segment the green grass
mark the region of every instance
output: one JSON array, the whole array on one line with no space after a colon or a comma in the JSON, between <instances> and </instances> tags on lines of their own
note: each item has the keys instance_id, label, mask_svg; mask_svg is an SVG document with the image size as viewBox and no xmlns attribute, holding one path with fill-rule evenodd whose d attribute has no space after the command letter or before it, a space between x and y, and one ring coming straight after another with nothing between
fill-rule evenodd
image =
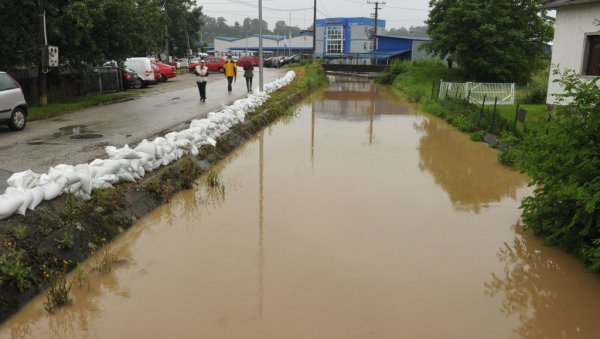
<instances>
[{"instance_id":1,"label":"green grass","mask_svg":"<svg viewBox=\"0 0 600 339\"><path fill-rule=\"evenodd\" d=\"M139 94L141 92L134 90L128 90L127 92L81 97L63 101L50 103L45 107L35 106L29 108L28 120L30 121L47 119L61 114L86 108L122 100Z\"/></svg>"},{"instance_id":2,"label":"green grass","mask_svg":"<svg viewBox=\"0 0 600 339\"><path fill-rule=\"evenodd\" d=\"M548 119L548 112L546 104L520 104L519 107L528 111L526 117L525 124L529 130L543 130ZM510 122L514 122L516 109L517 105L497 105L497 111L500 115L502 117L506 119ZM523 123L519 122L517 125L519 130L523 131Z\"/></svg>"},{"instance_id":3,"label":"green grass","mask_svg":"<svg viewBox=\"0 0 600 339\"><path fill-rule=\"evenodd\" d=\"M458 68L450 69L441 62L423 60L415 62L394 62L391 66L389 72L378 79L379 82L390 84L404 93L409 101L422 103L422 109L427 112L438 116L445 117L452 123L451 112L459 112L468 110L467 105L457 102L440 104L431 101L432 87L441 80L455 82L466 82L471 80L464 79ZM542 130L548 119L547 107L545 103L529 103L532 101L540 102L540 92L544 93L542 100L544 102L548 78L548 70L540 70L532 76L531 82L527 85L516 85L516 102L520 103L520 107L528 111L525 122L528 130ZM517 104L512 105L497 105L498 114L513 126ZM523 131L524 127L523 123L518 123L518 130ZM485 110L492 111L494 105L487 105Z\"/></svg>"}]
</instances>

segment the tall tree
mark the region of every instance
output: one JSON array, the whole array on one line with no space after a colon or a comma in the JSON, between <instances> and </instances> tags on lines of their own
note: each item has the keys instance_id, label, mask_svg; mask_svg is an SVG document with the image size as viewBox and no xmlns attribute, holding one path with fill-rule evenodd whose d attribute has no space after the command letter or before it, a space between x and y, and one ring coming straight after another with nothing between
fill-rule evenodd
<instances>
[{"instance_id":1,"label":"tall tree","mask_svg":"<svg viewBox=\"0 0 600 339\"><path fill-rule=\"evenodd\" d=\"M41 56L38 42L38 38L37 10L37 0L2 0L0 3L0 47L0 70L8 70L18 66L29 66L28 64L36 62Z\"/></svg>"},{"instance_id":2,"label":"tall tree","mask_svg":"<svg viewBox=\"0 0 600 339\"><path fill-rule=\"evenodd\" d=\"M430 0L429 4L431 8L427 21L428 33L432 40L426 44L426 49L436 55L450 58L458 63L466 76L471 79L487 81L520 81L528 79L533 71L542 64L545 42L552 40L553 30L551 24L538 13L543 0Z\"/></svg>"}]
</instances>

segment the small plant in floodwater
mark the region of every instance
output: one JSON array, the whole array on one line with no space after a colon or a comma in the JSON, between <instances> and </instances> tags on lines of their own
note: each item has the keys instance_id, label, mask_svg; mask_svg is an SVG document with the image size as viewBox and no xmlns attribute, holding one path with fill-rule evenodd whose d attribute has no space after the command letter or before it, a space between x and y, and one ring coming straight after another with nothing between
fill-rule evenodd
<instances>
[{"instance_id":1,"label":"small plant in floodwater","mask_svg":"<svg viewBox=\"0 0 600 339\"><path fill-rule=\"evenodd\" d=\"M13 231L13 235L14 235L16 239L20 240L24 239L27 235L28 234L28 230L27 226L23 224L20 224L14 228Z\"/></svg>"},{"instance_id":2,"label":"small plant in floodwater","mask_svg":"<svg viewBox=\"0 0 600 339\"><path fill-rule=\"evenodd\" d=\"M195 180L198 174L198 169L192 158L189 155L180 161L181 167L180 173L181 183L181 188L188 189L192 187Z\"/></svg>"},{"instance_id":3,"label":"small plant in floodwater","mask_svg":"<svg viewBox=\"0 0 600 339\"><path fill-rule=\"evenodd\" d=\"M85 269L82 265L78 264L75 269L74 272L73 282L77 282L79 285L79 287L83 287L84 283L87 286L88 290L91 288L89 277Z\"/></svg>"},{"instance_id":4,"label":"small plant in floodwater","mask_svg":"<svg viewBox=\"0 0 600 339\"><path fill-rule=\"evenodd\" d=\"M72 300L69 295L72 284L72 282L67 282L66 278L64 273L53 279L50 285L46 291L46 297L47 301L44 304L44 308L48 313L52 314L57 308L71 304Z\"/></svg>"},{"instance_id":5,"label":"small plant in floodwater","mask_svg":"<svg viewBox=\"0 0 600 339\"><path fill-rule=\"evenodd\" d=\"M158 181L154 181L147 185L146 189L150 194L152 196L156 199L162 201L168 201L175 191L175 186L174 188L171 184L169 179L167 182Z\"/></svg>"},{"instance_id":6,"label":"small plant in floodwater","mask_svg":"<svg viewBox=\"0 0 600 339\"><path fill-rule=\"evenodd\" d=\"M0 286L6 282L16 287L20 290L23 291L27 289L31 286L31 267L27 265L24 259L24 250L17 251L14 247L0 257Z\"/></svg>"},{"instance_id":7,"label":"small plant in floodwater","mask_svg":"<svg viewBox=\"0 0 600 339\"><path fill-rule=\"evenodd\" d=\"M208 187L218 187L223 185L222 182L220 175L217 171L211 169L207 175L206 183Z\"/></svg>"},{"instance_id":8,"label":"small plant in floodwater","mask_svg":"<svg viewBox=\"0 0 600 339\"><path fill-rule=\"evenodd\" d=\"M103 274L111 272L114 267L121 262L121 261L116 254L105 247L100 250L97 254L94 261L93 269L98 271Z\"/></svg>"}]
</instances>

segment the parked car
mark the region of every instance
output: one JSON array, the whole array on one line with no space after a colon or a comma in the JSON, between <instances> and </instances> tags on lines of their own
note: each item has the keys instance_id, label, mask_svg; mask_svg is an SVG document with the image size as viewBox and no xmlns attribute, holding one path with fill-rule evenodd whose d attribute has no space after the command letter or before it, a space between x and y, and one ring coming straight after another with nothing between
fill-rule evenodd
<instances>
[{"instance_id":1,"label":"parked car","mask_svg":"<svg viewBox=\"0 0 600 339\"><path fill-rule=\"evenodd\" d=\"M270 67L277 68L282 66L282 62L285 58L285 56L275 56L271 58L269 59L271 59L269 63L264 67Z\"/></svg>"},{"instance_id":2,"label":"parked car","mask_svg":"<svg viewBox=\"0 0 600 339\"><path fill-rule=\"evenodd\" d=\"M224 72L224 68L225 60L223 57L215 56L210 56L203 59L205 62L205 66L208 68L209 72ZM190 66L190 70L192 73L195 67L195 66L199 64L199 59L192 59L192 62Z\"/></svg>"},{"instance_id":3,"label":"parked car","mask_svg":"<svg viewBox=\"0 0 600 339\"><path fill-rule=\"evenodd\" d=\"M182 59L178 59L178 69L189 69L189 60L186 58L180 58Z\"/></svg>"},{"instance_id":4,"label":"parked car","mask_svg":"<svg viewBox=\"0 0 600 339\"><path fill-rule=\"evenodd\" d=\"M0 71L0 123L6 123L10 129L15 131L24 129L27 123L28 107L21 88L17 81L8 74L8 73Z\"/></svg>"},{"instance_id":5,"label":"parked car","mask_svg":"<svg viewBox=\"0 0 600 339\"><path fill-rule=\"evenodd\" d=\"M160 77L162 82L166 81L170 78L176 77L177 75L176 67L169 65L159 61L154 62L159 68Z\"/></svg>"},{"instance_id":6,"label":"parked car","mask_svg":"<svg viewBox=\"0 0 600 339\"><path fill-rule=\"evenodd\" d=\"M301 61L309 60L310 56L303 54L297 54L290 56L281 61L280 65L282 66L287 64L298 63L303 62Z\"/></svg>"},{"instance_id":7,"label":"parked car","mask_svg":"<svg viewBox=\"0 0 600 339\"><path fill-rule=\"evenodd\" d=\"M189 64L188 69L189 67L190 72L193 72L196 66L199 65L201 59L199 58L191 58Z\"/></svg>"},{"instance_id":8,"label":"parked car","mask_svg":"<svg viewBox=\"0 0 600 339\"><path fill-rule=\"evenodd\" d=\"M122 67L124 68L121 68L122 76L123 90L129 89L138 89L142 87L142 81L134 70L126 68Z\"/></svg>"},{"instance_id":9,"label":"parked car","mask_svg":"<svg viewBox=\"0 0 600 339\"><path fill-rule=\"evenodd\" d=\"M263 60L263 66L269 68L273 67L273 60L276 58L274 57L269 57Z\"/></svg>"},{"instance_id":10,"label":"parked car","mask_svg":"<svg viewBox=\"0 0 600 339\"><path fill-rule=\"evenodd\" d=\"M156 83L161 82L162 82L162 78L160 73L160 69L156 62L157 61L151 61L151 65L153 70L154 78Z\"/></svg>"},{"instance_id":11,"label":"parked car","mask_svg":"<svg viewBox=\"0 0 600 339\"><path fill-rule=\"evenodd\" d=\"M125 62L125 67L134 70L142 81L142 87L146 87L150 84L156 83L157 81L152 63L150 59L146 57L127 58ZM156 74L157 73L160 80L160 73L157 66Z\"/></svg>"}]
</instances>

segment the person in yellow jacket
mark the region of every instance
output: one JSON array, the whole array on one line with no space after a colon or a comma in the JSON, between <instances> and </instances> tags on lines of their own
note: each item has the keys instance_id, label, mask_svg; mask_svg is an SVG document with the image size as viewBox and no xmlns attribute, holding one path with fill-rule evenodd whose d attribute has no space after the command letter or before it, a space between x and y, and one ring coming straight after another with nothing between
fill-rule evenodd
<instances>
[{"instance_id":1,"label":"person in yellow jacket","mask_svg":"<svg viewBox=\"0 0 600 339\"><path fill-rule=\"evenodd\" d=\"M224 72L228 82L228 92L232 92L232 82L235 76L237 79L237 67L236 63L232 60L232 56L228 54L224 67Z\"/></svg>"}]
</instances>

